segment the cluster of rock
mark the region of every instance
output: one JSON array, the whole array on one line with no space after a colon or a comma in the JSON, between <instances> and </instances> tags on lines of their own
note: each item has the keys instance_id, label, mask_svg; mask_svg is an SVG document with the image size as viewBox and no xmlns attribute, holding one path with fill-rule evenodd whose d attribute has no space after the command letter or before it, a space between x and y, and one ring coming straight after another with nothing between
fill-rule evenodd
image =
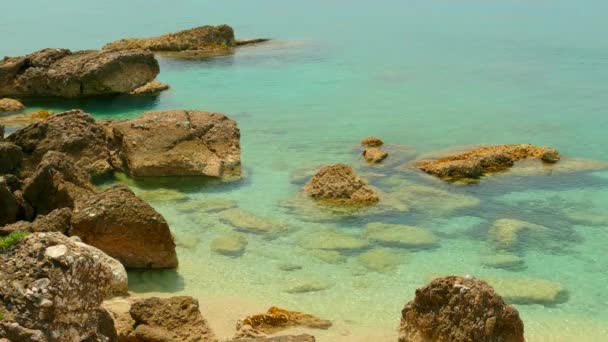
<instances>
[{"instance_id":1,"label":"cluster of rock","mask_svg":"<svg viewBox=\"0 0 608 342\"><path fill-rule=\"evenodd\" d=\"M384 151L380 148L384 143L380 138L374 136L370 136L362 140L361 143L365 148L362 154L364 158L367 162L372 164L376 164L381 162L388 157L388 153Z\"/></svg>"}]
</instances>

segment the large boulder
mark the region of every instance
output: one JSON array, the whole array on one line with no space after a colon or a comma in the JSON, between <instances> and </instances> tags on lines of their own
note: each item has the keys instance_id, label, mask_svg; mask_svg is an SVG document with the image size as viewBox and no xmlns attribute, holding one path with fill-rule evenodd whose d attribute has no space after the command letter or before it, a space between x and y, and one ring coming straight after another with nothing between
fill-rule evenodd
<instances>
[{"instance_id":1,"label":"large boulder","mask_svg":"<svg viewBox=\"0 0 608 342\"><path fill-rule=\"evenodd\" d=\"M320 169L304 187L305 192L314 199L322 200L329 203L358 205L363 204L376 204L379 200L379 196L369 185L358 176L350 166L343 164L337 164L335 165L327 166Z\"/></svg>"},{"instance_id":2,"label":"large boulder","mask_svg":"<svg viewBox=\"0 0 608 342\"><path fill-rule=\"evenodd\" d=\"M0 101L0 113L5 112L18 112L24 109L26 107L19 101L14 99L6 98L1 98Z\"/></svg>"},{"instance_id":3,"label":"large boulder","mask_svg":"<svg viewBox=\"0 0 608 342\"><path fill-rule=\"evenodd\" d=\"M516 309L505 304L501 297L486 283L478 279L455 276L434 279L429 285L417 290L415 299L407 304L403 310L399 334L399 342L463 342L467 341L492 342L524 342L524 329L523 324Z\"/></svg>"},{"instance_id":4,"label":"large boulder","mask_svg":"<svg viewBox=\"0 0 608 342\"><path fill-rule=\"evenodd\" d=\"M0 174L13 173L17 173L21 164L23 157L22 149L18 146L12 143L8 142L4 142L0 141Z\"/></svg>"},{"instance_id":5,"label":"large boulder","mask_svg":"<svg viewBox=\"0 0 608 342\"><path fill-rule=\"evenodd\" d=\"M167 223L163 217L144 201L136 197L132 191L126 186L115 186L103 192L89 196L78 201L73 213L69 236L79 236L84 243L97 247L112 257L118 259L126 268L176 268L178 263L175 248L175 244Z\"/></svg>"},{"instance_id":6,"label":"large boulder","mask_svg":"<svg viewBox=\"0 0 608 342\"><path fill-rule=\"evenodd\" d=\"M70 161L70 157L60 152L50 151L45 154L32 175L23 181L23 197L33 209L34 215L45 215L58 208L73 208L77 200L82 197L87 197L94 192L94 188L91 184L89 174Z\"/></svg>"},{"instance_id":7,"label":"large boulder","mask_svg":"<svg viewBox=\"0 0 608 342\"><path fill-rule=\"evenodd\" d=\"M555 163L560 160L560 155L554 148L546 147L542 147L526 144L508 145L486 146L481 147L462 153L451 154L438 159L417 161L416 165L420 170L446 180L473 179L478 178L485 174L495 172L502 171L513 166L516 161L532 158L536 158L548 163Z\"/></svg>"},{"instance_id":8,"label":"large boulder","mask_svg":"<svg viewBox=\"0 0 608 342\"><path fill-rule=\"evenodd\" d=\"M72 110L50 116L45 120L29 125L9 136L8 140L21 147L25 155L24 168L30 170L36 167L44 155L49 151L63 152L73 163L87 171L92 175L103 174L108 172L112 169L109 160L110 156L106 142L106 136L103 127L96 123L91 115L80 110Z\"/></svg>"},{"instance_id":9,"label":"large boulder","mask_svg":"<svg viewBox=\"0 0 608 342\"><path fill-rule=\"evenodd\" d=\"M157 176L205 176L225 178L239 178L241 173L240 152L240 132L235 121L231 120L223 114L199 111L179 110L157 112L149 112L131 120L112 122L107 124L113 147L117 152L119 161L127 172L136 177Z\"/></svg>"},{"instance_id":10,"label":"large boulder","mask_svg":"<svg viewBox=\"0 0 608 342\"><path fill-rule=\"evenodd\" d=\"M101 95L128 93L141 86L153 80L159 72L159 65L152 52L140 50L117 51L103 50L92 50L72 52L66 49L44 49L22 57L6 58L0 62L0 95L31 96L45 97L47 96L73 98Z\"/></svg>"},{"instance_id":11,"label":"large boulder","mask_svg":"<svg viewBox=\"0 0 608 342\"><path fill-rule=\"evenodd\" d=\"M110 287L111 271L85 248L60 233L34 233L16 244L6 252L0 253L0 309L3 313L3 319L0 323L0 337L16 341L88 341L103 340L107 335L102 334L99 329L103 313L100 309L101 302L107 295Z\"/></svg>"}]
</instances>

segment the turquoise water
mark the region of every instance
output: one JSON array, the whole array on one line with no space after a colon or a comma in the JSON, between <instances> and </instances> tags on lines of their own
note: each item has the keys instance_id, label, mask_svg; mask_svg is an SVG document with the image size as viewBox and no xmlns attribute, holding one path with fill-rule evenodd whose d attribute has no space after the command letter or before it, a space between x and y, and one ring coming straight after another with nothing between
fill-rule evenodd
<instances>
[{"instance_id":1,"label":"turquoise water","mask_svg":"<svg viewBox=\"0 0 608 342\"><path fill-rule=\"evenodd\" d=\"M82 2L76 0L13 2L0 12L0 55L21 55L43 47L98 48L110 41L129 36L148 36L206 24L231 23L240 38L271 37L276 41L264 46L242 48L233 56L199 60L162 59L159 79L173 88L155 99L114 98L98 100L28 103L31 110L82 108L100 118L132 117L148 110L183 108L225 112L239 123L242 133L244 180L231 184L174 179L148 184L128 182L167 218L178 243L179 271L131 273L131 286L136 291L190 294L199 297L205 312L221 336L230 336L235 318L272 305L310 312L336 322L328 332L314 332L321 341L394 341L401 308L431 276L448 273L470 274L508 282L525 279L524 290L543 289L536 278L562 288L556 297L539 290L534 300L514 299L525 323L529 341L608 341L608 256L608 171L568 173L546 172L530 174L526 169L484 179L480 184L466 186L443 183L400 166L417 155L464 144L529 143L554 146L569 158L607 161L608 79L607 3L602 1L386 1L240 1L218 2L194 0L177 2L125 1ZM423 193L407 200L409 211L393 209L340 218L288 209L284 202L296 197L303 184L293 181L298 170L344 161L356 167L372 184L388 194ZM320 259L310 249L310 242L330 230L365 240L362 227L369 222L399 223L422 227L435 233L440 244L428 249L381 247L374 243L360 250L342 251L334 264ZM186 208L189 204L222 199L233 201L242 209L287 227L269 236L243 233L249 243L241 256L228 257L211 252L210 241L235 229L219 213ZM523 265L506 270L483 266L483 260L497 251L489 235L495 220L506 218L521 220L545 227L537 234L527 230L510 252L523 259ZM379 135L393 150L385 167L369 168L359 159L358 141L368 135ZM381 273L363 266L358 255L380 248L389 267ZM294 294L285 290L302 282L327 287L322 291ZM178 188L183 195L161 196L157 194L161 188ZM287 263L303 267L292 271L280 270Z\"/></svg>"}]
</instances>

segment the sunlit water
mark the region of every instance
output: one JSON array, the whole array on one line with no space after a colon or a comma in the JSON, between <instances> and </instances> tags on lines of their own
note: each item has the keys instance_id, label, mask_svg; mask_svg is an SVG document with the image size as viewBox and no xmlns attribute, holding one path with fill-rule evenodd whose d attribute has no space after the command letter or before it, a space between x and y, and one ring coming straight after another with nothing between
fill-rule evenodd
<instances>
[{"instance_id":1,"label":"sunlit water","mask_svg":"<svg viewBox=\"0 0 608 342\"><path fill-rule=\"evenodd\" d=\"M325 332L313 332L322 341L394 341L402 307L430 277L447 273L467 274L500 281L526 280L524 289L541 289L534 300L515 300L530 341L608 341L608 172L528 175L513 172L484 179L477 185L446 184L399 166L417 155L464 144L529 143L554 146L568 157L608 161L608 118L608 23L605 19L608 7L604 1L386 1L212 1L191 0L175 2L137 1L33 1L6 4L0 13L0 55L21 55L43 47L96 48L121 37L154 35L205 24L230 23L240 38L271 37L277 40L265 46L243 48L232 56L200 60L160 59L162 71L158 78L173 87L156 99L130 99L122 97L70 102L30 102L30 110L82 108L100 118L127 118L149 110L181 108L221 111L237 121L242 133L243 180L232 184L173 179L145 184L123 179L167 218L178 244L179 268L176 272L131 273L131 289L140 292L184 293L198 297L218 334L228 338L238 317L274 305L308 312L333 320L336 326ZM403 194L420 185L467 197L452 199L446 195L410 198L408 212L404 207L341 218L287 209L283 204L298 195L303 183L295 177L299 170L337 162L349 162L376 187L386 193ZM364 239L364 225L371 222L402 223L433 231L439 239L438 245L424 249L381 247L376 243L323 260L314 255L310 244L326 231L335 231ZM219 200L232 201L241 208L286 228L271 234L241 233L249 242L243 254L229 258L211 251L210 242L220 235L236 231L217 211L203 212L201 204ZM524 259L518 267L507 269L484 266L484 260L497 251L489 235L496 219L517 219L546 227L538 233L524 233L509 252ZM369 168L359 159L358 140L370 134L381 136L389 145L407 146L393 151L385 167ZM378 272L363 266L358 255L380 248L397 266ZM322 291L290 294L287 289L302 281L324 286ZM544 292L538 278L562 289L555 297ZM159 197L158 189L179 189Z\"/></svg>"}]
</instances>

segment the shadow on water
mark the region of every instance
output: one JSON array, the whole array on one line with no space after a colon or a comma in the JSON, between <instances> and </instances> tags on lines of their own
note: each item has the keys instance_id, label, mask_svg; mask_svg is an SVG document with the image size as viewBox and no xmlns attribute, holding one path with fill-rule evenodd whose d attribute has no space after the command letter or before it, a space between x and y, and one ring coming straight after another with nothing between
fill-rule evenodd
<instances>
[{"instance_id":1,"label":"shadow on water","mask_svg":"<svg viewBox=\"0 0 608 342\"><path fill-rule=\"evenodd\" d=\"M129 270L128 272L129 290L135 292L163 292L170 293L180 291L185 288L185 283L183 277L175 270L142 270L136 269L134 270Z\"/></svg>"},{"instance_id":2,"label":"shadow on water","mask_svg":"<svg viewBox=\"0 0 608 342\"><path fill-rule=\"evenodd\" d=\"M158 96L139 96L117 95L111 96L104 96L76 99L46 98L24 98L23 100L29 107L50 108L57 112L73 109L81 109L89 113L93 114L99 119L123 118L115 115L116 113L143 112L155 109L159 102Z\"/></svg>"}]
</instances>

